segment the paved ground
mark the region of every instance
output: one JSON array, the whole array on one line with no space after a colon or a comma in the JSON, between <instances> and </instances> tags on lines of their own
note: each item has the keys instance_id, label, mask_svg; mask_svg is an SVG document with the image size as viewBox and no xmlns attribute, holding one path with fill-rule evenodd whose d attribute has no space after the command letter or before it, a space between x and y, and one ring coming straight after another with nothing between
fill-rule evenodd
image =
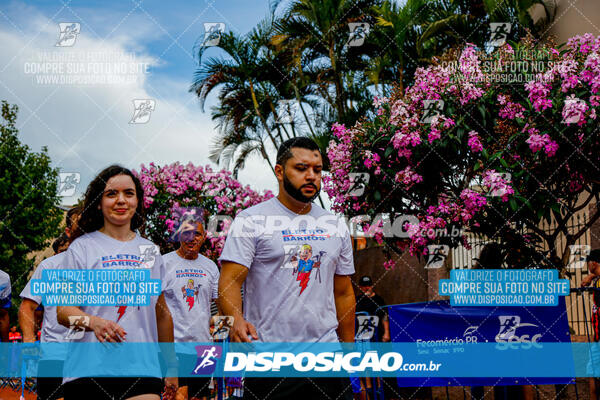
<instances>
[{"instance_id":1,"label":"paved ground","mask_svg":"<svg viewBox=\"0 0 600 400\"><path fill-rule=\"evenodd\" d=\"M12 389L5 388L4 389L0 389L0 400L19 400L20 394L20 392L16 392L11 390ZM34 400L38 397L34 394L28 394L27 391L25 396L26 400Z\"/></svg>"}]
</instances>

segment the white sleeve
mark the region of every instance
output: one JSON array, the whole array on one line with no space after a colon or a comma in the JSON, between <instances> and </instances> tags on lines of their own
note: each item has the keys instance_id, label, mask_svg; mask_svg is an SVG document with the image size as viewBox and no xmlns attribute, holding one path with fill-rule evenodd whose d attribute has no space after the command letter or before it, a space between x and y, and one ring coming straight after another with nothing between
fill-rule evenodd
<instances>
[{"instance_id":1,"label":"white sleeve","mask_svg":"<svg viewBox=\"0 0 600 400\"><path fill-rule=\"evenodd\" d=\"M341 238L341 248L338 261L335 270L335 274L340 275L351 275L355 273L352 244L350 234L346 231L344 235Z\"/></svg>"},{"instance_id":2,"label":"white sleeve","mask_svg":"<svg viewBox=\"0 0 600 400\"><path fill-rule=\"evenodd\" d=\"M32 295L31 290L31 284L34 279L38 280L42 280L42 272L45 266L44 262L42 261L35 270L31 278L27 283L25 287L20 294L20 298L29 299L37 303L38 305L42 303L42 297L38 295Z\"/></svg>"},{"instance_id":3,"label":"white sleeve","mask_svg":"<svg viewBox=\"0 0 600 400\"><path fill-rule=\"evenodd\" d=\"M0 270L0 308L8 309L12 306L11 297L11 283L10 276L5 272Z\"/></svg>"},{"instance_id":4,"label":"white sleeve","mask_svg":"<svg viewBox=\"0 0 600 400\"><path fill-rule=\"evenodd\" d=\"M62 265L57 266L57 269L84 269L90 267L86 265L86 251L84 243L83 238L78 238L70 244L68 248L64 253L64 257Z\"/></svg>"},{"instance_id":5,"label":"white sleeve","mask_svg":"<svg viewBox=\"0 0 600 400\"><path fill-rule=\"evenodd\" d=\"M173 289L174 283L174 279L173 274L170 274L166 271L168 271L168 262L170 261L163 256L161 256L163 266L162 267L162 273L160 273L161 279L161 292L166 292Z\"/></svg>"},{"instance_id":6,"label":"white sleeve","mask_svg":"<svg viewBox=\"0 0 600 400\"><path fill-rule=\"evenodd\" d=\"M214 265L214 268L216 272L214 276L213 277L213 281L211 287L212 295L212 299L217 299L218 297L218 287L220 275L219 271L216 265Z\"/></svg>"},{"instance_id":7,"label":"white sleeve","mask_svg":"<svg viewBox=\"0 0 600 400\"><path fill-rule=\"evenodd\" d=\"M234 220L230 227L221 256L219 257L219 261L227 261L236 263L244 266L250 269L255 255L256 247L257 228L251 217L241 212Z\"/></svg>"},{"instance_id":8,"label":"white sleeve","mask_svg":"<svg viewBox=\"0 0 600 400\"><path fill-rule=\"evenodd\" d=\"M87 261L86 246L85 246L83 238L78 238L70 244L69 248L64 252L60 254L65 254L61 264L56 266L56 269L67 269L80 270L88 268ZM68 304L71 306L81 307L81 304Z\"/></svg>"}]
</instances>

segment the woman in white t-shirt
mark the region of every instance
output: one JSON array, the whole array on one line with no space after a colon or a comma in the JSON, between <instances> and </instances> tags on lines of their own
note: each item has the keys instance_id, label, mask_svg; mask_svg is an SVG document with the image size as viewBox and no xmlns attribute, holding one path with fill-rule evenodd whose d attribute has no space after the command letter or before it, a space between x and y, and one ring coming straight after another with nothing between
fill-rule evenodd
<instances>
[{"instance_id":1,"label":"woman in white t-shirt","mask_svg":"<svg viewBox=\"0 0 600 400\"><path fill-rule=\"evenodd\" d=\"M150 305L70 305L57 307L58 320L63 326L85 328L85 332L79 335L72 335L71 342L84 342L71 344L68 357L65 362L64 379L65 400L78 398L95 399L113 398L143 400L159 400L164 387L165 398L173 398L177 388L177 378L167 377L163 386L158 355L153 346L157 342L173 342L173 324L171 315L162 294L151 296ZM77 231L73 235L75 239L65 254L65 269L98 270L149 270L151 279L162 281L165 276L165 266L157 246L150 241L141 237L135 230L142 226L144 220L143 191L140 181L127 169L116 164L103 170L88 186ZM176 362L173 354L167 354L169 368ZM116 368L114 363L115 357L120 361Z\"/></svg>"}]
</instances>

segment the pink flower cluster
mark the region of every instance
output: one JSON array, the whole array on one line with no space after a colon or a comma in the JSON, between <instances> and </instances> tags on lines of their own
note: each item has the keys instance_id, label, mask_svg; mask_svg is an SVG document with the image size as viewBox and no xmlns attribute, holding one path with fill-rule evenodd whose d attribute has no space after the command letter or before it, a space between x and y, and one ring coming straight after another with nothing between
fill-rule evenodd
<instances>
[{"instance_id":1,"label":"pink flower cluster","mask_svg":"<svg viewBox=\"0 0 600 400\"><path fill-rule=\"evenodd\" d=\"M175 163L160 167L151 162L147 168L143 163L139 172L133 171L140 180L144 191L144 205L148 216L155 215L160 221L164 221L164 226L150 226L146 229L154 229L160 232L173 231L177 223L176 219L180 208L193 208L198 207L210 213L234 217L242 210L274 196L269 190L262 194L253 190L248 186L242 186L240 182L233 178L231 172L225 170L214 171L209 167L195 166L191 163L185 164ZM212 238L209 250L211 258L218 257L224 237ZM170 211L165 213L165 209Z\"/></svg>"},{"instance_id":2,"label":"pink flower cluster","mask_svg":"<svg viewBox=\"0 0 600 400\"><path fill-rule=\"evenodd\" d=\"M585 34L572 37L567 42L568 47L570 47L574 53L586 54L595 52L595 53L599 52L600 48L600 37L596 37L590 33L585 33Z\"/></svg>"},{"instance_id":3,"label":"pink flower cluster","mask_svg":"<svg viewBox=\"0 0 600 400\"><path fill-rule=\"evenodd\" d=\"M411 241L408 248L410 253L414 255L419 253L423 254L428 244L435 239L437 234L451 223L456 225L467 226L473 217L482 210L487 204L487 198L481 194L470 189L464 189L461 193L459 199L451 200L447 196L442 195L437 206L431 206L427 208L425 215L419 216L419 224L406 223L404 227Z\"/></svg>"},{"instance_id":4,"label":"pink flower cluster","mask_svg":"<svg viewBox=\"0 0 600 400\"><path fill-rule=\"evenodd\" d=\"M586 123L585 117L585 113L589 108L585 101L577 98L573 94L565 99L564 106L562 112L563 119L563 123L568 125L574 123L575 123L581 126Z\"/></svg>"},{"instance_id":5,"label":"pink flower cluster","mask_svg":"<svg viewBox=\"0 0 600 400\"><path fill-rule=\"evenodd\" d=\"M592 93L597 94L600 90L600 55L595 52L590 54L589 54L587 58L584 63L584 70L580 73L580 77L582 81L588 84Z\"/></svg>"},{"instance_id":6,"label":"pink flower cluster","mask_svg":"<svg viewBox=\"0 0 600 400\"><path fill-rule=\"evenodd\" d=\"M552 107L552 101L548 97L550 94L551 88L551 84L541 81L531 81L525 84L525 88L528 92L528 98L533 103L533 107L536 111L540 112Z\"/></svg>"},{"instance_id":7,"label":"pink flower cluster","mask_svg":"<svg viewBox=\"0 0 600 400\"><path fill-rule=\"evenodd\" d=\"M469 137L467 143L468 145L474 153L480 152L483 150L483 146L481 142L477 132L475 131L470 131L468 135L469 135Z\"/></svg>"},{"instance_id":8,"label":"pink flower cluster","mask_svg":"<svg viewBox=\"0 0 600 400\"><path fill-rule=\"evenodd\" d=\"M567 51L561 53L547 46L548 58L531 60L547 69L524 84L505 85L495 81L482 66L483 58L474 46L468 44L460 55L457 70L450 66L434 65L416 70L413 84L389 98L375 98L374 103L378 117L349 129L337 124L333 128L335 137L328 149L331 166L331 176L324 187L332 199L334 211L351 213L370 210L375 206L359 198L348 198L345 193L351 185L347 176L350 171L390 171L395 182L407 193L402 201L415 201L410 205L420 210L423 202L439 204L418 215L420 223L407 227L411 239L405 243L413 252L420 252L434 240L429 233L449 224L460 225L466 229L476 228L493 195L507 201L516 192L512 183L483 163L496 159L503 152L519 162L556 165L560 140L550 136L560 122L579 126L588 125L598 117L596 108L600 107L600 38L587 34L569 39ZM447 192L429 194L426 190L431 166L420 163L431 154L450 163L456 157L470 164L468 171L481 169L483 185L488 191L475 191L451 177L442 183L449 186ZM474 155L487 150L487 138L475 131L482 123L501 139L490 148L498 152L489 160ZM495 52L500 66L520 61L516 49L505 46ZM391 177L383 176L375 181L366 188L367 197L377 191L381 194L387 190L377 185L392 185ZM425 100L439 100L442 107L437 107L437 116L425 120ZM564 134L573 136L583 144L586 130L569 128ZM464 110L471 110L473 123L460 118L450 119L450 109L457 116ZM580 190L574 174L572 182L564 182L570 191ZM461 132L469 132L463 142L456 141ZM530 43L523 42L518 49L529 49ZM537 155L531 160L529 150ZM400 209L407 205L398 203Z\"/></svg>"},{"instance_id":9,"label":"pink flower cluster","mask_svg":"<svg viewBox=\"0 0 600 400\"><path fill-rule=\"evenodd\" d=\"M417 173L408 165L404 170L397 173L395 177L395 181L402 183L408 188L409 188L416 183L422 182L423 180L422 176Z\"/></svg>"},{"instance_id":10,"label":"pink flower cluster","mask_svg":"<svg viewBox=\"0 0 600 400\"><path fill-rule=\"evenodd\" d=\"M354 135L352 131L341 124L334 123L331 129L338 141L331 140L327 150L327 154L330 161L330 170L331 176L323 176L323 186L325 191L333 200L332 210L343 213L348 209L352 209L352 205L346 204L347 194L353 185L349 175L351 168Z\"/></svg>"},{"instance_id":11,"label":"pink flower cluster","mask_svg":"<svg viewBox=\"0 0 600 400\"><path fill-rule=\"evenodd\" d=\"M498 100L499 104L504 106L499 112L499 116L502 118L511 119L520 118L524 118L524 114L525 108L521 104L512 102L508 100L508 96L504 95L498 95Z\"/></svg>"},{"instance_id":12,"label":"pink flower cluster","mask_svg":"<svg viewBox=\"0 0 600 400\"><path fill-rule=\"evenodd\" d=\"M494 196L500 196L503 202L508 201L508 196L514 194L514 190L508 181L499 173L492 169L484 172L483 177L483 186L487 188L490 194Z\"/></svg>"},{"instance_id":13,"label":"pink flower cluster","mask_svg":"<svg viewBox=\"0 0 600 400\"><path fill-rule=\"evenodd\" d=\"M553 157L558 149L558 144L550 138L551 137L547 134L540 135L538 130L535 128L529 128L528 131L530 135L526 142L529 146L532 152L536 152L543 149L548 157Z\"/></svg>"},{"instance_id":14,"label":"pink flower cluster","mask_svg":"<svg viewBox=\"0 0 600 400\"><path fill-rule=\"evenodd\" d=\"M379 155L368 150L367 149L364 153L365 158L364 160L364 164L366 168L371 169L375 168L374 172L375 176L381 174L381 170L380 163L381 159Z\"/></svg>"}]
</instances>

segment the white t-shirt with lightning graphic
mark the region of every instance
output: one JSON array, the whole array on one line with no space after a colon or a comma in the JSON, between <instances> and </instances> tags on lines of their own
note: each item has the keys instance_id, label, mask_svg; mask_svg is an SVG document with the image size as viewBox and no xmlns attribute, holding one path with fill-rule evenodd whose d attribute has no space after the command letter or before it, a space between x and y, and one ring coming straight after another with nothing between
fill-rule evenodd
<instances>
[{"instance_id":1,"label":"white t-shirt with lightning graphic","mask_svg":"<svg viewBox=\"0 0 600 400\"><path fill-rule=\"evenodd\" d=\"M231 225L220 260L234 262L242 265L249 269L244 285L243 313L245 319L256 327L260 342L338 342L336 331L338 324L334 294L334 275L350 275L354 273L352 246L347 226L339 218L313 203L309 214L297 214L288 209L276 197L240 212Z\"/></svg>"},{"instance_id":2,"label":"white t-shirt with lightning graphic","mask_svg":"<svg viewBox=\"0 0 600 400\"><path fill-rule=\"evenodd\" d=\"M87 354L84 348L74 343L65 362L65 371L99 371L106 376L119 376L120 372L136 376L161 377L160 366L157 352L149 351L158 340L156 313L155 308L158 296L151 296L150 304L146 306L80 306L81 310L89 314L117 322L127 332L126 343L150 343L143 348L148 351L137 351L131 347L110 345L94 347L94 355ZM84 235L76 239L65 253L64 269L151 269L151 279L165 280L164 262L157 246L138 234L130 241L119 241L99 231L95 231ZM123 359L128 362L120 366L119 371L107 370L101 356L109 357L119 351L123 352ZM71 340L74 342L84 342L91 343L98 342L94 332L86 331L80 339ZM76 378L72 377L64 377L63 382L67 382ZM100 376L83 374L81 376ZM106 353L101 352L105 346Z\"/></svg>"},{"instance_id":3,"label":"white t-shirt with lightning graphic","mask_svg":"<svg viewBox=\"0 0 600 400\"><path fill-rule=\"evenodd\" d=\"M178 255L175 250L163 256L166 268L163 290L168 307L173 317L175 342L211 342L210 329L211 307L211 300L218 298L218 291L219 271L215 263L206 257L199 254L197 258L193 260L184 259ZM181 348L176 345L176 350Z\"/></svg>"}]
</instances>

